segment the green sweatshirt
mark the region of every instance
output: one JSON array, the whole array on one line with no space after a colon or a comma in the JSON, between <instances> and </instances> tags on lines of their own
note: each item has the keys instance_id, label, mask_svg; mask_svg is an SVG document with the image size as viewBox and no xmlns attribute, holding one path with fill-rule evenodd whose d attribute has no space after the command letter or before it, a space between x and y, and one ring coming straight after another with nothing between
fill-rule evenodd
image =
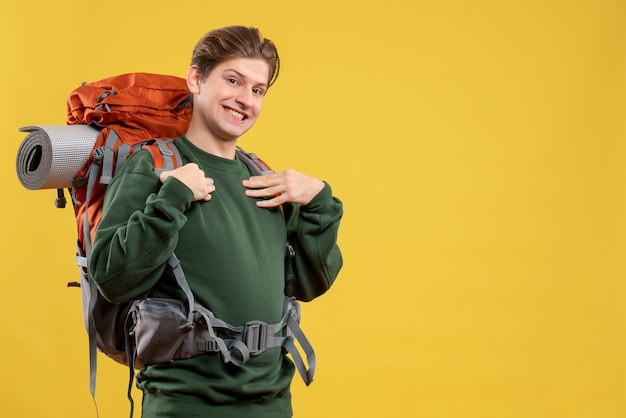
<instances>
[{"instance_id":1,"label":"green sweatshirt","mask_svg":"<svg viewBox=\"0 0 626 418\"><path fill-rule=\"evenodd\" d=\"M102 219L97 230L89 269L104 296L115 303L146 297L184 298L166 261L174 251L178 257L197 302L213 311L217 317L237 326L253 320L275 323L281 319L284 294L308 301L325 292L333 283L342 265L341 254L336 242L342 211L342 203L333 196L328 184L306 207L287 203L282 210L258 208L255 199L245 196L242 181L252 174L241 160L228 160L203 152L183 137L175 141L184 163L194 162L213 180L216 188L210 201L193 202L193 193L177 179L170 177L161 185L148 152L140 151L132 155L115 177L106 194ZM242 367L223 363L220 353L211 353L169 364L144 367L137 375L138 386L144 391L143 417L233 417L278 418L292 416L289 386L294 373L294 364L276 347L254 357ZM287 240L295 251L295 256L286 255Z\"/></svg>"}]
</instances>

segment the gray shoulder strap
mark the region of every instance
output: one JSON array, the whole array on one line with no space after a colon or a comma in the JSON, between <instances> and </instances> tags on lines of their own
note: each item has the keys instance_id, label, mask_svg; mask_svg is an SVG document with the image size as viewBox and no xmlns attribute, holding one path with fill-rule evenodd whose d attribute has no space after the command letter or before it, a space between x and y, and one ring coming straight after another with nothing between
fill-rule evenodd
<instances>
[{"instance_id":1,"label":"gray shoulder strap","mask_svg":"<svg viewBox=\"0 0 626 418\"><path fill-rule=\"evenodd\" d=\"M114 145L119 137L117 133L112 129L110 129L104 148L103 158L102 163L102 172L100 180L100 184L110 184L113 176L113 171Z\"/></svg>"},{"instance_id":2,"label":"gray shoulder strap","mask_svg":"<svg viewBox=\"0 0 626 418\"><path fill-rule=\"evenodd\" d=\"M239 146L236 151L237 157L242 161L250 168L252 172L258 175L266 175L275 172L261 160L256 154L252 153L248 153L241 148Z\"/></svg>"}]
</instances>

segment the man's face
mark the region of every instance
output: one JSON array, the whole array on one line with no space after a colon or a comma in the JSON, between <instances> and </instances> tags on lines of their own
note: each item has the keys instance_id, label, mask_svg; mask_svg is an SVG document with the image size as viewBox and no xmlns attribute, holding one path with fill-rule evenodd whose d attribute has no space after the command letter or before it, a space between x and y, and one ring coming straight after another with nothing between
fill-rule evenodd
<instances>
[{"instance_id":1,"label":"man's face","mask_svg":"<svg viewBox=\"0 0 626 418\"><path fill-rule=\"evenodd\" d=\"M268 87L269 64L264 60L259 58L247 58L239 57L228 59L215 66L205 81L199 83L194 93L194 116L201 118L210 135L217 140L229 141L236 140L253 126L261 111L263 98Z\"/></svg>"}]
</instances>

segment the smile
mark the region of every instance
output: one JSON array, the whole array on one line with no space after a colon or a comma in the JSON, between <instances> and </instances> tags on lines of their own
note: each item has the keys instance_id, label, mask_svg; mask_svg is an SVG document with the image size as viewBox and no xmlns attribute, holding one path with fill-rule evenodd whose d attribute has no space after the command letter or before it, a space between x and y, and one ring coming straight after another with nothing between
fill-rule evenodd
<instances>
[{"instance_id":1,"label":"smile","mask_svg":"<svg viewBox=\"0 0 626 418\"><path fill-rule=\"evenodd\" d=\"M231 116L240 120L243 120L245 117L245 115L230 108L226 108L226 112Z\"/></svg>"}]
</instances>

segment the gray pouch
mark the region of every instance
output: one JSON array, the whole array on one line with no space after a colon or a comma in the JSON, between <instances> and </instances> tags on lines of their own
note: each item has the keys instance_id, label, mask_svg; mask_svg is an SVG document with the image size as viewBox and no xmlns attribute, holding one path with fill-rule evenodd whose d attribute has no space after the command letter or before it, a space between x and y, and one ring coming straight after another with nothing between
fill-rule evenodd
<instances>
[{"instance_id":1,"label":"gray pouch","mask_svg":"<svg viewBox=\"0 0 626 418\"><path fill-rule=\"evenodd\" d=\"M162 363L168 363L175 359L190 358L198 355L198 350L194 341L197 328L185 326L188 322L187 312L188 308L185 302L173 299L155 298L148 298L136 303L132 310L134 317L134 328L132 333L136 347L137 360L135 366L139 366Z\"/></svg>"}]
</instances>

